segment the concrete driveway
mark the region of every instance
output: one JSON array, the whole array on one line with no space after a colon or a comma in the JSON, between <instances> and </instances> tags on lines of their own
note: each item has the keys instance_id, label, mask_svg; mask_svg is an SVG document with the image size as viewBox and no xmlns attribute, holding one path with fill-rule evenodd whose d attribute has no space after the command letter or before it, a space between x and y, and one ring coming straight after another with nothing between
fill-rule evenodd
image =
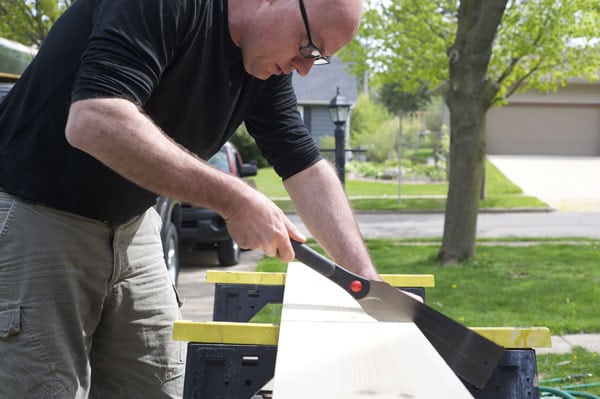
<instances>
[{"instance_id":1,"label":"concrete driveway","mask_svg":"<svg viewBox=\"0 0 600 399\"><path fill-rule=\"evenodd\" d=\"M600 212L600 157L534 156L491 155L487 158L503 173L523 190L526 194L534 196L547 203L558 210L566 212Z\"/></svg>"}]
</instances>

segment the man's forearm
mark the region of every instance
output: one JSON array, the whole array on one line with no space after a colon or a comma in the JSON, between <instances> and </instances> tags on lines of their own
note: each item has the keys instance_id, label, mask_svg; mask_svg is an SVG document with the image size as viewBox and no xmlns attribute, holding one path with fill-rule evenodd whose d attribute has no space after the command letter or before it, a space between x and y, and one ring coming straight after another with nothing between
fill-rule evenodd
<instances>
[{"instance_id":1,"label":"man's forearm","mask_svg":"<svg viewBox=\"0 0 600 399\"><path fill-rule=\"evenodd\" d=\"M311 167L286 180L284 184L290 195L299 214L309 231L334 260L334 261L356 273L371 278L378 278L375 270L361 235L353 212L337 176L332 167L325 161L321 161Z\"/></svg>"},{"instance_id":2,"label":"man's forearm","mask_svg":"<svg viewBox=\"0 0 600 399\"><path fill-rule=\"evenodd\" d=\"M93 99L76 102L72 105L66 131L66 137L70 144L90 154L121 175L139 185L155 193L198 205L211 208L223 213L227 212L227 200L234 197L233 193L224 193L223 190L243 190L242 184L235 179L214 169L175 143L132 103L121 99Z\"/></svg>"},{"instance_id":3,"label":"man's forearm","mask_svg":"<svg viewBox=\"0 0 600 399\"><path fill-rule=\"evenodd\" d=\"M306 239L278 208L267 197L250 187L239 179L220 171L194 156L167 137L158 127L131 102L121 99L93 99L78 101L72 105L66 129L66 138L70 144L91 155L127 179L155 193L180 200L194 205L213 209L225 218L231 235L242 248L262 249L269 256L278 256L285 261L293 260L293 250L290 243L290 237L300 241Z\"/></svg>"}]
</instances>

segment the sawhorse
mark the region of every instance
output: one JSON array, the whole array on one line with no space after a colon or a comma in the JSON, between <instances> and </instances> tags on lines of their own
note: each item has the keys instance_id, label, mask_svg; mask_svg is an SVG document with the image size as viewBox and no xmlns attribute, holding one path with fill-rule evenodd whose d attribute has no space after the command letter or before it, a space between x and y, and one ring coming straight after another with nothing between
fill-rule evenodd
<instances>
[{"instance_id":1,"label":"sawhorse","mask_svg":"<svg viewBox=\"0 0 600 399\"><path fill-rule=\"evenodd\" d=\"M199 323L183 321L176 322L174 329L174 339L188 342L184 398L224 399L229 398L242 399L251 398L258 392L265 398L270 397L268 392L260 393L261 388L273 377L279 331L279 325L248 323L267 303L282 303L285 281L285 273L222 272L208 271L206 280L216 284L214 305L213 322ZM509 399L538 398L537 367L534 347L551 347L550 333L547 328L499 328L473 328L476 332L505 347L505 352L485 388L480 390L464 383L476 399ZM382 275L383 279L392 285L417 294L425 298L425 287L434 287L433 275Z\"/></svg>"}]
</instances>

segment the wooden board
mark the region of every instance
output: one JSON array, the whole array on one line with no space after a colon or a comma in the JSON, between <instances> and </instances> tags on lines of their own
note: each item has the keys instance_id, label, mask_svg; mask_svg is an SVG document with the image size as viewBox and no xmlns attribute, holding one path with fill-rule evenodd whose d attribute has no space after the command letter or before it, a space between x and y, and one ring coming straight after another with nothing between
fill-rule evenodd
<instances>
[{"instance_id":1,"label":"wooden board","mask_svg":"<svg viewBox=\"0 0 600 399\"><path fill-rule=\"evenodd\" d=\"M375 398L381 399L390 398L430 399L435 398L473 398L468 391L419 330L413 323L388 323L378 322L362 311L357 302L337 285L300 263L291 263L288 268L273 389L274 399L338 398L342 399Z\"/></svg>"}]
</instances>

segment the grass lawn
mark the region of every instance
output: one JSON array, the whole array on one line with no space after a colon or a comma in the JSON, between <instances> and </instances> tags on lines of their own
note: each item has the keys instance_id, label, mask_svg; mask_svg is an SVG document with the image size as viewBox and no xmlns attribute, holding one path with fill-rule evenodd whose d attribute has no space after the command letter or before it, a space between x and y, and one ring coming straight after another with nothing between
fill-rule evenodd
<instances>
[{"instance_id":1,"label":"grass lawn","mask_svg":"<svg viewBox=\"0 0 600 399\"><path fill-rule=\"evenodd\" d=\"M528 239L478 240L476 259L459 266L442 268L433 260L441 244L435 240L401 240L387 239L367 240L369 250L380 273L434 274L436 287L427 289L426 300L429 305L467 326L547 326L553 335L563 335L569 333L599 333L600 295L600 241L581 238L569 239ZM600 365L598 353L587 352L582 348L575 348L573 353L561 355L550 354L537 356L540 385L559 388L575 384L592 384L574 389L591 394L600 395ZM269 305L252 321L278 323L282 305ZM274 258L265 258L259 263L257 271L284 271L286 265ZM561 381L548 380L582 374L586 374L584 378ZM522 245L510 245L516 242Z\"/></svg>"},{"instance_id":2,"label":"grass lawn","mask_svg":"<svg viewBox=\"0 0 600 399\"><path fill-rule=\"evenodd\" d=\"M380 273L434 274L437 287L427 289L427 304L467 326L547 326L553 335L563 335L569 333L600 333L598 318L600 311L600 241L587 239L529 239L478 239L477 258L458 266L442 268L434 260L440 245L438 239L367 240L370 252ZM397 204L398 187L397 182L346 180L346 191L355 210L444 210L447 183L401 183L402 202ZM540 385L559 388L575 384L592 384L573 389L600 396L600 356L577 347L570 355L537 355ZM480 201L480 209L493 208L549 208L546 204L533 197L527 196L488 161L486 167L487 199ZM294 210L280 180L271 169L261 169L255 180L258 189L272 199L284 210ZM269 305L252 321L279 323L281 305ZM273 258L264 258L258 265L257 271L284 271L287 265ZM558 381L569 376L578 377Z\"/></svg>"},{"instance_id":3,"label":"grass lawn","mask_svg":"<svg viewBox=\"0 0 600 399\"><path fill-rule=\"evenodd\" d=\"M537 357L539 380L539 385L547 387L563 389L568 388L575 391L585 392L591 394L600 395L600 358L598 352L591 353L579 347L575 347L573 353L560 355L556 354L538 355Z\"/></svg>"},{"instance_id":4,"label":"grass lawn","mask_svg":"<svg viewBox=\"0 0 600 399\"><path fill-rule=\"evenodd\" d=\"M447 183L417 183L403 182L400 187L401 200L398 204L398 184L394 181L379 181L353 180L347 179L346 184L346 191L354 208L359 211L372 210L443 210L445 206L445 196L447 192ZM521 189L510 181L492 164L488 162L486 168L487 199L480 201L480 208L548 208L548 205L533 197L523 195ZM280 179L271 168L262 168L254 179L257 189L272 199L281 208L286 211L293 211L293 207Z\"/></svg>"}]
</instances>

